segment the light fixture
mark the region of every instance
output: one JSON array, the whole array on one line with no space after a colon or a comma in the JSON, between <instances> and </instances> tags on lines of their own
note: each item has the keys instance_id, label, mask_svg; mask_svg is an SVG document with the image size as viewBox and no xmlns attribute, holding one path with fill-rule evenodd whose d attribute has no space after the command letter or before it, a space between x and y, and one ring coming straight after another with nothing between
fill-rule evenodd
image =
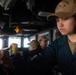
<instances>
[{"instance_id":1,"label":"light fixture","mask_svg":"<svg viewBox=\"0 0 76 75\"><path fill-rule=\"evenodd\" d=\"M16 26L16 30L15 28L16 33L22 33L22 29L18 26Z\"/></svg>"}]
</instances>

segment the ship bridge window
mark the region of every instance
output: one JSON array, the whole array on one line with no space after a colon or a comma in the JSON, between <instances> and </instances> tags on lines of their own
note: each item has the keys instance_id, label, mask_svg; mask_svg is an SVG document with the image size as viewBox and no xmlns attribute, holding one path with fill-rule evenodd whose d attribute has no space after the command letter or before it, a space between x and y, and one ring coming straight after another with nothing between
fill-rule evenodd
<instances>
[{"instance_id":1,"label":"ship bridge window","mask_svg":"<svg viewBox=\"0 0 76 75\"><path fill-rule=\"evenodd\" d=\"M3 45L3 41L0 37L0 49L2 49Z\"/></svg>"},{"instance_id":2,"label":"ship bridge window","mask_svg":"<svg viewBox=\"0 0 76 75\"><path fill-rule=\"evenodd\" d=\"M21 37L9 37L8 40L8 46L9 48L11 44L14 43L18 44L18 48L22 47L21 46Z\"/></svg>"},{"instance_id":3,"label":"ship bridge window","mask_svg":"<svg viewBox=\"0 0 76 75\"><path fill-rule=\"evenodd\" d=\"M29 46L29 42L30 44L29 38L24 38L23 41L23 47L26 48L24 47L28 48Z\"/></svg>"}]
</instances>

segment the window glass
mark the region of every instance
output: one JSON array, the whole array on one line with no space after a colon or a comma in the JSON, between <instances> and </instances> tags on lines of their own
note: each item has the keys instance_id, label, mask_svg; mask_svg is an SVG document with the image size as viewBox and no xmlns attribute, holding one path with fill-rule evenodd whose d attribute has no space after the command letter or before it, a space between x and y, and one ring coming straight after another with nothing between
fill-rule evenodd
<instances>
[{"instance_id":1,"label":"window glass","mask_svg":"<svg viewBox=\"0 0 76 75\"><path fill-rule=\"evenodd\" d=\"M31 36L30 39L30 41L35 40L36 40L36 36Z\"/></svg>"},{"instance_id":2,"label":"window glass","mask_svg":"<svg viewBox=\"0 0 76 75\"><path fill-rule=\"evenodd\" d=\"M1 38L0 39L0 48L1 50L3 46L3 42Z\"/></svg>"},{"instance_id":3,"label":"window glass","mask_svg":"<svg viewBox=\"0 0 76 75\"><path fill-rule=\"evenodd\" d=\"M8 46L9 48L11 44L14 43L18 44L18 48L22 47L21 46L21 37L9 37L8 40Z\"/></svg>"},{"instance_id":4,"label":"window glass","mask_svg":"<svg viewBox=\"0 0 76 75\"><path fill-rule=\"evenodd\" d=\"M29 44L30 42L28 38L24 38L23 41L23 47L29 47Z\"/></svg>"}]
</instances>

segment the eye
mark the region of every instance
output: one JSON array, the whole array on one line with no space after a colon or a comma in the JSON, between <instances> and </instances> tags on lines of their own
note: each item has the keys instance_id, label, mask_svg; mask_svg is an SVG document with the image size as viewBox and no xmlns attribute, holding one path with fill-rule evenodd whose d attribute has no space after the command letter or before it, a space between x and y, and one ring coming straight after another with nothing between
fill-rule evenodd
<instances>
[{"instance_id":1,"label":"eye","mask_svg":"<svg viewBox=\"0 0 76 75\"><path fill-rule=\"evenodd\" d=\"M59 22L59 18L57 17L56 16L56 21Z\"/></svg>"}]
</instances>

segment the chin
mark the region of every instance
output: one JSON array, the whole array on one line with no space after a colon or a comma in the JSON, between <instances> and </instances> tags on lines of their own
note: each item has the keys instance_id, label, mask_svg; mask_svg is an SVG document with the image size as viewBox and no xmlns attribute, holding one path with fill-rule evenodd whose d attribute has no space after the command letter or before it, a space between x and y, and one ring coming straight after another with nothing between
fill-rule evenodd
<instances>
[{"instance_id":1,"label":"chin","mask_svg":"<svg viewBox=\"0 0 76 75\"><path fill-rule=\"evenodd\" d=\"M69 35L66 33L60 33L63 35Z\"/></svg>"}]
</instances>

